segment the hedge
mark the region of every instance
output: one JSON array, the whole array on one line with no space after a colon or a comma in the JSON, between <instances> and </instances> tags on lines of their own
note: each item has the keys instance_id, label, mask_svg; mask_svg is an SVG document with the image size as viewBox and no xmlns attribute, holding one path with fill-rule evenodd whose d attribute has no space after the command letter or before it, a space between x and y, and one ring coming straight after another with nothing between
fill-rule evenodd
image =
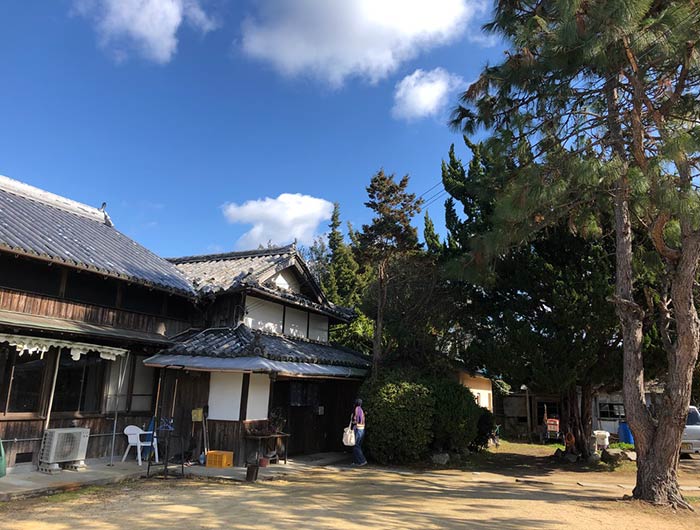
<instances>
[{"instance_id":1,"label":"hedge","mask_svg":"<svg viewBox=\"0 0 700 530\"><path fill-rule=\"evenodd\" d=\"M385 381L371 386L367 396L365 407L367 411L367 447L372 458L382 464L400 464L418 461L427 455L432 439L432 422L434 411L434 400L428 387L420 383L405 381Z\"/></svg>"},{"instance_id":2,"label":"hedge","mask_svg":"<svg viewBox=\"0 0 700 530\"><path fill-rule=\"evenodd\" d=\"M431 451L444 451L463 454L486 446L493 424L492 415L485 409L479 407L469 389L450 378L427 377L406 371L397 370L385 372L379 380L366 384L362 392L365 399L365 409L367 413L367 449L372 458L381 464L403 464L424 460Z\"/></svg>"}]
</instances>

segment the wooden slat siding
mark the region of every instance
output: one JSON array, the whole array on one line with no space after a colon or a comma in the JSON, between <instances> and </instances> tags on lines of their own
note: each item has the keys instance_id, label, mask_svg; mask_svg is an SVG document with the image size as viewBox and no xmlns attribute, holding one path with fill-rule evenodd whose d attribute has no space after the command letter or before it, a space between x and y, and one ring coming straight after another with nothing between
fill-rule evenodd
<instances>
[{"instance_id":1,"label":"wooden slat siding","mask_svg":"<svg viewBox=\"0 0 700 530\"><path fill-rule=\"evenodd\" d=\"M207 310L207 322L209 327L218 327L235 326L241 318L243 311L243 299L240 293L234 293L217 297Z\"/></svg>"},{"instance_id":2,"label":"wooden slat siding","mask_svg":"<svg viewBox=\"0 0 700 530\"><path fill-rule=\"evenodd\" d=\"M196 408L202 408L208 406L210 373L206 372L188 372L181 370L167 369L162 384L161 414L162 418L169 418L172 408L172 400L176 377L177 379L177 395L173 417L173 424L176 435L182 434L184 438L184 448L186 453L192 452L197 445L197 441L193 435L191 411ZM194 430L196 436L202 436L199 428ZM179 450L179 442L175 442L175 450ZM194 459L199 456L191 454Z\"/></svg>"},{"instance_id":3,"label":"wooden slat siding","mask_svg":"<svg viewBox=\"0 0 700 530\"><path fill-rule=\"evenodd\" d=\"M23 292L0 289L0 309L15 312L109 326L117 328L137 330L169 336L182 332L191 326L190 322L104 307L61 300Z\"/></svg>"},{"instance_id":4,"label":"wooden slat siding","mask_svg":"<svg viewBox=\"0 0 700 530\"><path fill-rule=\"evenodd\" d=\"M234 466L245 466L245 451L246 443L249 445L251 456L254 449L252 442L246 442L245 433L246 429L266 429L268 422L267 420L231 421L218 420L209 420L208 426L210 441L210 449L230 451L234 452Z\"/></svg>"},{"instance_id":5,"label":"wooden slat siding","mask_svg":"<svg viewBox=\"0 0 700 530\"><path fill-rule=\"evenodd\" d=\"M7 465L14 466L16 453L34 452L34 465L38 464L38 455L41 445L41 441L19 442L12 442L13 439L41 438L43 434L43 420L21 420L0 422L0 437L4 442ZM51 420L49 428L74 427L72 426L89 428L91 433L87 453L87 458L100 458L109 456L111 445L111 435L113 427L113 420L102 417L76 419L67 418ZM115 458L120 459L126 448L126 438L123 434L124 428L128 425L133 424L140 427L147 426L151 415L136 414L127 414L118 416L117 427L117 435L115 441ZM97 434L103 434L107 436L92 436Z\"/></svg>"}]
</instances>

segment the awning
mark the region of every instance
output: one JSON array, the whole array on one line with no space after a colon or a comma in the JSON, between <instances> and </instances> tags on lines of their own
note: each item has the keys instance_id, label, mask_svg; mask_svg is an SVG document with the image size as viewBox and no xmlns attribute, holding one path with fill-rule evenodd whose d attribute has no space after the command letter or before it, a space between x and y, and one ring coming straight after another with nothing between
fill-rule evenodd
<instances>
[{"instance_id":1,"label":"awning","mask_svg":"<svg viewBox=\"0 0 700 530\"><path fill-rule=\"evenodd\" d=\"M90 339L96 337L107 339L118 339L122 341L126 340L161 345L166 345L170 342L168 338L156 333L125 329L102 325L17 312L0 310L0 325L13 331L36 330L82 336Z\"/></svg>"},{"instance_id":2,"label":"awning","mask_svg":"<svg viewBox=\"0 0 700 530\"><path fill-rule=\"evenodd\" d=\"M48 351L51 347L59 348L68 348L72 357L75 361L79 360L81 355L91 352L97 352L104 359L114 361L117 356L125 355L127 351L126 349L107 346L48 338L9 334L0 333L0 343L6 342L15 348L20 355L26 352L32 354L38 353L42 355Z\"/></svg>"},{"instance_id":3,"label":"awning","mask_svg":"<svg viewBox=\"0 0 700 530\"><path fill-rule=\"evenodd\" d=\"M145 366L178 368L196 371L223 372L243 372L274 373L284 376L294 376L338 378L363 378L368 373L366 369L343 366L270 360L262 357L236 357L232 358L159 354L149 358L144 361Z\"/></svg>"}]
</instances>

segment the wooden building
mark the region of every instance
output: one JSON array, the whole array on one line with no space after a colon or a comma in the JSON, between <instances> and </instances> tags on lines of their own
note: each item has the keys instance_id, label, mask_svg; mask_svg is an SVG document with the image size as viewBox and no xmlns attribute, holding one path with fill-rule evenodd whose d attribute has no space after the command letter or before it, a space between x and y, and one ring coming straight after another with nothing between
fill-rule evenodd
<instances>
[{"instance_id":1,"label":"wooden building","mask_svg":"<svg viewBox=\"0 0 700 530\"><path fill-rule=\"evenodd\" d=\"M128 423L146 427L155 413L158 381L163 381L160 413L173 411L176 430L187 435L188 449L193 449L191 409L204 406L209 408L212 449L235 449L239 464L246 427L266 428L271 409L286 420L291 452L311 452L339 447L341 431L358 386L369 365L363 356L328 344L329 325L350 321L352 313L329 303L293 246L260 251L164 260L117 231L106 212L4 177L0 177L0 438L5 445L8 466L37 462L43 432L48 428L74 426L91 428L87 458L109 455L114 415L118 411L118 434ZM118 435L115 454L124 451L124 436Z\"/></svg>"},{"instance_id":2,"label":"wooden building","mask_svg":"<svg viewBox=\"0 0 700 530\"><path fill-rule=\"evenodd\" d=\"M144 361L147 366L165 368L169 376L165 400L176 387L188 389L176 391L176 402L164 405L165 410L174 410L174 420L186 432L198 432L189 425L191 409L200 407L208 409L210 448L233 451L236 465L245 464L246 432L267 430L271 413L284 421L284 431L291 435L288 449L290 454L307 453L342 449L341 431L347 423L358 388L369 367L368 359L358 353L329 344L329 326L347 322L354 316L352 312L329 303L294 246L174 259L170 260L189 278L204 303L205 326L176 337L174 346Z\"/></svg>"},{"instance_id":3,"label":"wooden building","mask_svg":"<svg viewBox=\"0 0 700 530\"><path fill-rule=\"evenodd\" d=\"M183 274L175 266L139 245L115 229L104 209L93 208L0 176L0 437L4 442L9 467L22 463L36 463L43 433L47 427L83 426L91 429L87 457L106 456L110 448L114 410L120 411L119 432L128 423L147 424L152 414L155 371L143 365L142 360L170 344L170 337L190 328L197 313L195 305L196 293ZM118 436L116 451L123 450L123 436Z\"/></svg>"}]
</instances>

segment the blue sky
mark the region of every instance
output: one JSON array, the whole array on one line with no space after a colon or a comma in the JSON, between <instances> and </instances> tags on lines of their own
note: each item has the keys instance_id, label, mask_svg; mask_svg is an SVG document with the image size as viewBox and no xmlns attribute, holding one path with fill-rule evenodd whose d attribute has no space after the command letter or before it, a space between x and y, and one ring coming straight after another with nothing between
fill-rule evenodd
<instances>
[{"instance_id":1,"label":"blue sky","mask_svg":"<svg viewBox=\"0 0 700 530\"><path fill-rule=\"evenodd\" d=\"M451 143L462 139L446 126L447 113L461 87L475 78L487 61L501 58L502 47L490 45L478 28L488 10L484 0L355 0L294 0L58 0L50 2L3 2L0 7L2 25L0 103L0 173L96 207L104 201L117 227L164 257L231 250L270 240L283 244L295 235L303 240L326 230L329 202L340 201L343 219L359 226L370 217L363 204L367 182L378 169L411 176L411 191L421 194L440 180L440 163ZM432 217L442 224L441 199L428 208Z\"/></svg>"}]
</instances>

